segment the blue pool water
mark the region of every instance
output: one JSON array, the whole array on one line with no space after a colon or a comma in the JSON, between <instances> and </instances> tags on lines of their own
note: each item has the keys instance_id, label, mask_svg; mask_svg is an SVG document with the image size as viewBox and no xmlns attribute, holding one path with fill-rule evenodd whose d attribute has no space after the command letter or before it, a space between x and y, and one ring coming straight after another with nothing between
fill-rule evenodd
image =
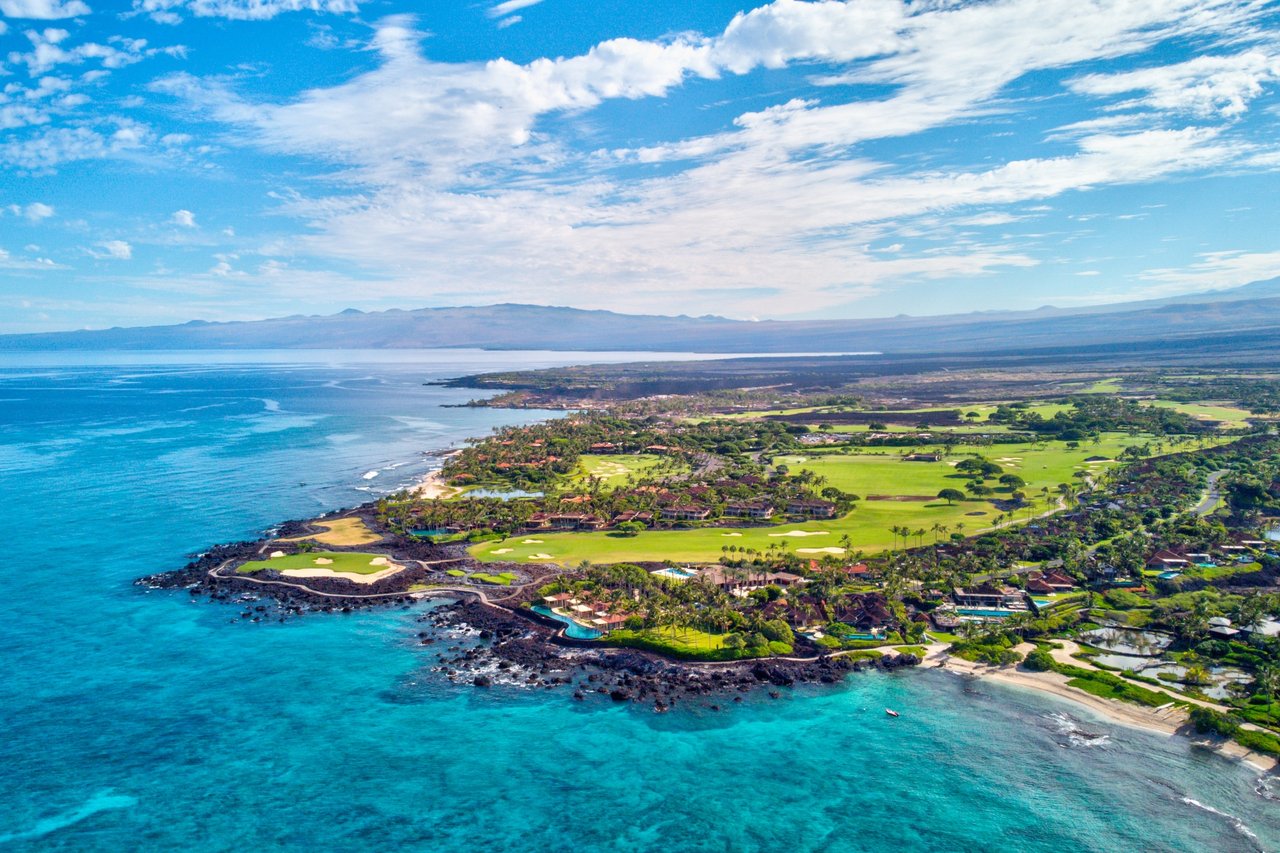
<instances>
[{"instance_id":1,"label":"blue pool water","mask_svg":"<svg viewBox=\"0 0 1280 853\"><path fill-rule=\"evenodd\" d=\"M1172 739L1108 725L1071 704L935 671L857 675L840 688L808 688L714 712L694 703L664 715L594 697L578 704L561 692L453 686L432 673L433 647L419 646L413 612L393 610L265 623L229 622L233 610L131 585L135 576L174 566L213 542L255 535L273 523L359 502L421 476L427 451L538 413L442 407L476 395L421 383L464 372L603 357L444 352L407 354L283 353L174 355L71 357L0 356L0 649L0 853L39 851L525 851L561 849L569 838L576 852L613 851L990 851L1248 851L1280 849L1277 803L1259 794L1257 774ZM1081 741L1072 729L1107 735Z\"/></svg>"},{"instance_id":2,"label":"blue pool water","mask_svg":"<svg viewBox=\"0 0 1280 853\"><path fill-rule=\"evenodd\" d=\"M653 571L652 574L677 580L687 580L697 576L697 572L689 569L668 567Z\"/></svg>"},{"instance_id":3,"label":"blue pool water","mask_svg":"<svg viewBox=\"0 0 1280 853\"><path fill-rule=\"evenodd\" d=\"M1157 576L1161 579L1173 579L1181 576L1181 572L1173 571L1166 571L1161 573Z\"/></svg>"},{"instance_id":4,"label":"blue pool water","mask_svg":"<svg viewBox=\"0 0 1280 853\"><path fill-rule=\"evenodd\" d=\"M1004 618L1010 616L1015 611L996 609L972 608L956 608L956 612L961 615L976 616L992 618Z\"/></svg>"},{"instance_id":5,"label":"blue pool water","mask_svg":"<svg viewBox=\"0 0 1280 853\"><path fill-rule=\"evenodd\" d=\"M534 605L531 610L565 624L565 636L576 639L589 640L598 639L603 636L603 632L583 626L577 622L554 612L550 608L540 605Z\"/></svg>"}]
</instances>

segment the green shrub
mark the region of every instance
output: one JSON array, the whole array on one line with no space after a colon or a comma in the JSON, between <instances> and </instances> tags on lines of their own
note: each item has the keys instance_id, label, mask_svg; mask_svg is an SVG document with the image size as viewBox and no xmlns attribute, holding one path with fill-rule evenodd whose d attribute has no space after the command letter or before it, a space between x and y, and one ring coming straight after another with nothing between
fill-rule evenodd
<instances>
[{"instance_id":1,"label":"green shrub","mask_svg":"<svg viewBox=\"0 0 1280 853\"><path fill-rule=\"evenodd\" d=\"M1056 663L1049 651L1039 648L1029 653L1025 661L1025 667L1030 670L1035 671L1052 671L1055 667Z\"/></svg>"}]
</instances>

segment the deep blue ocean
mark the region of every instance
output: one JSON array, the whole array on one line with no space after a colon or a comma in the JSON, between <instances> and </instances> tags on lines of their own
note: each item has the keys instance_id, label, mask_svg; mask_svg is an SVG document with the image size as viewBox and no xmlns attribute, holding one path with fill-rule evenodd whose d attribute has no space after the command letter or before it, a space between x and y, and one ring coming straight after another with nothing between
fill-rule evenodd
<instances>
[{"instance_id":1,"label":"deep blue ocean","mask_svg":"<svg viewBox=\"0 0 1280 853\"><path fill-rule=\"evenodd\" d=\"M358 503L415 479L436 462L420 454L541 414L441 407L476 395L422 383L475 370L605 360L604 356L467 352L351 353L207 354L0 355L0 850L211 851L279 850L589 851L1248 851L1280 849L1280 804L1255 772L1172 739L1110 725L1072 704L933 671L854 675L840 688L808 688L716 712L688 707L665 715L605 702L574 703L566 693L459 687L437 679L407 610L312 616L281 623L233 622L229 608L131 584L138 576L181 566L190 554L216 542L256 536L272 523Z\"/></svg>"}]
</instances>

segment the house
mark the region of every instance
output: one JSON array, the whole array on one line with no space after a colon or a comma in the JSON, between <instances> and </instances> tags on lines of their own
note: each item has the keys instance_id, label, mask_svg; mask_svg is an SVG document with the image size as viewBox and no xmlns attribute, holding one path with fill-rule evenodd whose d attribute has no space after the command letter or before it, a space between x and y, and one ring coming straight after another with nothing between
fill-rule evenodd
<instances>
[{"instance_id":1,"label":"house","mask_svg":"<svg viewBox=\"0 0 1280 853\"><path fill-rule=\"evenodd\" d=\"M876 593L865 593L865 594L849 596L843 603L832 609L833 620L872 634L883 633L885 629L892 619L892 614L883 595Z\"/></svg>"},{"instance_id":2,"label":"house","mask_svg":"<svg viewBox=\"0 0 1280 853\"><path fill-rule=\"evenodd\" d=\"M655 444L644 447L645 453L662 454L667 454L673 452L675 448L665 445Z\"/></svg>"},{"instance_id":3,"label":"house","mask_svg":"<svg viewBox=\"0 0 1280 853\"><path fill-rule=\"evenodd\" d=\"M606 633L621 627L629 617L622 614L610 614L606 613L592 620L592 624Z\"/></svg>"},{"instance_id":4,"label":"house","mask_svg":"<svg viewBox=\"0 0 1280 853\"><path fill-rule=\"evenodd\" d=\"M865 562L860 562L855 564L843 567L843 571L852 577L863 578L870 576L871 572L870 568Z\"/></svg>"},{"instance_id":5,"label":"house","mask_svg":"<svg viewBox=\"0 0 1280 853\"><path fill-rule=\"evenodd\" d=\"M673 520L705 520L710 516L711 510L706 507L694 505L678 505L665 508L661 511L664 518L669 518Z\"/></svg>"},{"instance_id":6,"label":"house","mask_svg":"<svg viewBox=\"0 0 1280 853\"><path fill-rule=\"evenodd\" d=\"M731 503L726 506L724 514L731 517L758 519L770 519L774 514L774 508L768 504L756 502L757 503Z\"/></svg>"},{"instance_id":7,"label":"house","mask_svg":"<svg viewBox=\"0 0 1280 853\"><path fill-rule=\"evenodd\" d=\"M954 591L952 598L957 605L964 607L1006 609L1027 609L1019 589L1007 586L997 587L990 583L985 583L980 586L968 589L958 588Z\"/></svg>"},{"instance_id":8,"label":"house","mask_svg":"<svg viewBox=\"0 0 1280 853\"><path fill-rule=\"evenodd\" d=\"M606 521L595 516L579 513L567 513L555 514L535 513L526 524L526 529L584 530L599 530L606 526ZM539 525L531 528L535 524Z\"/></svg>"},{"instance_id":9,"label":"house","mask_svg":"<svg viewBox=\"0 0 1280 853\"><path fill-rule=\"evenodd\" d=\"M1057 571L1044 574L1041 579L1055 591L1064 591L1072 589L1076 587L1075 580Z\"/></svg>"},{"instance_id":10,"label":"house","mask_svg":"<svg viewBox=\"0 0 1280 853\"><path fill-rule=\"evenodd\" d=\"M782 587L787 587L804 582L804 578L798 575L787 572L776 572L772 573L767 573L764 577L765 583Z\"/></svg>"},{"instance_id":11,"label":"house","mask_svg":"<svg viewBox=\"0 0 1280 853\"><path fill-rule=\"evenodd\" d=\"M1184 569L1190 566L1189 561L1181 555L1169 550L1159 550L1152 555L1148 560L1146 564L1148 568L1165 570L1176 569Z\"/></svg>"},{"instance_id":12,"label":"house","mask_svg":"<svg viewBox=\"0 0 1280 853\"><path fill-rule=\"evenodd\" d=\"M627 522L638 522L648 524L653 521L653 513L646 511L625 511L615 516L612 522L615 525Z\"/></svg>"},{"instance_id":13,"label":"house","mask_svg":"<svg viewBox=\"0 0 1280 853\"><path fill-rule=\"evenodd\" d=\"M620 451L619 446L611 442L598 442L590 445L589 451L593 454L612 454Z\"/></svg>"},{"instance_id":14,"label":"house","mask_svg":"<svg viewBox=\"0 0 1280 853\"><path fill-rule=\"evenodd\" d=\"M544 596L543 600L547 605L553 609L559 606L567 604L573 600L573 594L565 592L548 596Z\"/></svg>"},{"instance_id":15,"label":"house","mask_svg":"<svg viewBox=\"0 0 1280 853\"><path fill-rule=\"evenodd\" d=\"M799 515L826 519L833 518L836 514L836 504L823 500L791 500L786 507L786 513L793 515Z\"/></svg>"},{"instance_id":16,"label":"house","mask_svg":"<svg viewBox=\"0 0 1280 853\"><path fill-rule=\"evenodd\" d=\"M1035 578L1027 581L1024 589L1029 593L1040 595L1049 595L1057 591L1044 580L1040 578Z\"/></svg>"},{"instance_id":17,"label":"house","mask_svg":"<svg viewBox=\"0 0 1280 853\"><path fill-rule=\"evenodd\" d=\"M543 512L534 512L524 524L525 530L544 530L550 528L550 515Z\"/></svg>"}]
</instances>

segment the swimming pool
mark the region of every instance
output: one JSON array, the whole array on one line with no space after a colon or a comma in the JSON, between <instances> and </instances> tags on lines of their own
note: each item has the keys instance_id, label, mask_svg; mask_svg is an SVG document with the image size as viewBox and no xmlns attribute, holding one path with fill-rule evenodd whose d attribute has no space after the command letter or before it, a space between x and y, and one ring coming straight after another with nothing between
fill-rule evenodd
<instances>
[{"instance_id":1,"label":"swimming pool","mask_svg":"<svg viewBox=\"0 0 1280 853\"><path fill-rule=\"evenodd\" d=\"M1167 580L1176 578L1180 576L1182 572L1172 571L1166 571L1159 574L1158 577L1161 579L1165 579Z\"/></svg>"},{"instance_id":2,"label":"swimming pool","mask_svg":"<svg viewBox=\"0 0 1280 853\"><path fill-rule=\"evenodd\" d=\"M1012 615L1017 611L997 609L971 608L957 608L956 613L967 616L976 616L990 618L1005 618Z\"/></svg>"},{"instance_id":3,"label":"swimming pool","mask_svg":"<svg viewBox=\"0 0 1280 853\"><path fill-rule=\"evenodd\" d=\"M697 572L689 569L668 567L650 572L653 574L677 580L687 580L696 576Z\"/></svg>"},{"instance_id":4,"label":"swimming pool","mask_svg":"<svg viewBox=\"0 0 1280 853\"><path fill-rule=\"evenodd\" d=\"M566 624L565 636L575 639L590 640L598 639L604 635L601 631L587 627L567 617L554 613L551 609L541 605L536 605L531 609L535 612Z\"/></svg>"}]
</instances>

